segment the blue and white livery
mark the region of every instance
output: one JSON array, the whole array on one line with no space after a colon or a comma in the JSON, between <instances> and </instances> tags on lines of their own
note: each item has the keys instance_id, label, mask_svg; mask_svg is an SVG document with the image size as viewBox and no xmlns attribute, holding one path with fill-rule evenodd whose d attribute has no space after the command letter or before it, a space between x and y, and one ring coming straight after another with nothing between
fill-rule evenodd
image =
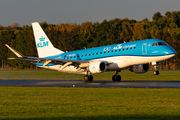
<instances>
[{"instance_id":1,"label":"blue and white livery","mask_svg":"<svg viewBox=\"0 0 180 120\"><path fill-rule=\"evenodd\" d=\"M151 39L143 40L132 42L122 43L111 45L92 48L67 52L64 52L54 47L42 29L39 23L36 22L32 24L38 55L38 57L30 57L24 56L12 48L10 46L6 45L10 50L16 54L18 58L11 58L9 59L28 61L35 63L38 67L55 70L64 72L75 73L80 73L85 74L84 79L87 82L93 82L93 76L89 74L101 73L107 71L116 71L116 74L112 76L112 81L121 81L121 76L117 73L124 69L128 69L133 72L138 73L146 73L149 69L149 63L155 64L155 69L154 74L157 75L160 73L156 70L157 63L164 60L169 59L176 55L176 51L166 43L164 41L157 39Z\"/></svg>"}]
</instances>

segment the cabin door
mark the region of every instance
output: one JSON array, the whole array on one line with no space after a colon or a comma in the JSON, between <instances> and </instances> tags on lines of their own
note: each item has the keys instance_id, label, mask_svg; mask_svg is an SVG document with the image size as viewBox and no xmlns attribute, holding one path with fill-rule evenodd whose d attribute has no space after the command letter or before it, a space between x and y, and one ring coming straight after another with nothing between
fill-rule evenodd
<instances>
[{"instance_id":1,"label":"cabin door","mask_svg":"<svg viewBox=\"0 0 180 120\"><path fill-rule=\"evenodd\" d=\"M147 43L143 43L142 48L142 54L145 55L147 54Z\"/></svg>"}]
</instances>

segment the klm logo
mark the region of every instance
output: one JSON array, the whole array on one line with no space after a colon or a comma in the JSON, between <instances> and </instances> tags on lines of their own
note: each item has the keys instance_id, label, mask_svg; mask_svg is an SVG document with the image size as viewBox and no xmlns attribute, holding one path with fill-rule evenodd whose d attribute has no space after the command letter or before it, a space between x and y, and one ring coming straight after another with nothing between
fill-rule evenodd
<instances>
[{"instance_id":1,"label":"klm logo","mask_svg":"<svg viewBox=\"0 0 180 120\"><path fill-rule=\"evenodd\" d=\"M45 37L41 36L42 37L38 39L41 41L44 41L45 39Z\"/></svg>"},{"instance_id":2,"label":"klm logo","mask_svg":"<svg viewBox=\"0 0 180 120\"><path fill-rule=\"evenodd\" d=\"M95 66L93 66L92 69L95 69Z\"/></svg>"},{"instance_id":3,"label":"klm logo","mask_svg":"<svg viewBox=\"0 0 180 120\"><path fill-rule=\"evenodd\" d=\"M40 42L38 43L37 44L37 48L45 47L48 46L48 41L45 41L45 37L41 36L41 38L39 38Z\"/></svg>"}]
</instances>

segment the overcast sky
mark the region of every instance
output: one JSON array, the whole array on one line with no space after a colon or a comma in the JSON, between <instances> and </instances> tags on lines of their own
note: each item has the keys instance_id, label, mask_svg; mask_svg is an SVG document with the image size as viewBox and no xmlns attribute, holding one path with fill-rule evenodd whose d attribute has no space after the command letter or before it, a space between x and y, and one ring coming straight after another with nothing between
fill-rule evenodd
<instances>
[{"instance_id":1,"label":"overcast sky","mask_svg":"<svg viewBox=\"0 0 180 120\"><path fill-rule=\"evenodd\" d=\"M147 18L151 21L154 13L159 12L163 15L168 11L180 11L180 0L0 0L0 25L5 26L10 25L14 23L19 23L21 26L26 25L31 25L32 22L43 22L45 21L50 24L69 23L76 23L80 24L84 22L90 21L95 22L101 22L105 19L110 20L117 18L123 19L126 18L138 20L143 20L141 19Z\"/></svg>"}]
</instances>

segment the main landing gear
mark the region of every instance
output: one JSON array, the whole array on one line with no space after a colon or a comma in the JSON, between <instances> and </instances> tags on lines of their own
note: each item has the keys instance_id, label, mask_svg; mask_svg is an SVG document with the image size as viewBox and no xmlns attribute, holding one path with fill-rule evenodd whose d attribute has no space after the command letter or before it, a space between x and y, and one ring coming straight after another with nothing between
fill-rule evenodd
<instances>
[{"instance_id":1,"label":"main landing gear","mask_svg":"<svg viewBox=\"0 0 180 120\"><path fill-rule=\"evenodd\" d=\"M85 75L84 77L84 81L87 82L92 82L93 80L93 76L91 75Z\"/></svg>"},{"instance_id":2,"label":"main landing gear","mask_svg":"<svg viewBox=\"0 0 180 120\"><path fill-rule=\"evenodd\" d=\"M120 82L121 80L121 76L117 74L119 73L117 72L121 72L120 71L116 71L116 74L112 76L112 81L115 82ZM87 75L84 76L84 81L87 82L92 82L93 80L93 76L92 75L88 75L88 72Z\"/></svg>"},{"instance_id":3,"label":"main landing gear","mask_svg":"<svg viewBox=\"0 0 180 120\"><path fill-rule=\"evenodd\" d=\"M121 80L121 76L119 75L118 74L119 71L116 71L116 74L112 76L112 81L115 82L120 82Z\"/></svg>"},{"instance_id":4,"label":"main landing gear","mask_svg":"<svg viewBox=\"0 0 180 120\"><path fill-rule=\"evenodd\" d=\"M154 75L159 75L159 71L156 69L158 69L158 65L159 63L157 61L155 65L154 63L154 67L155 71L154 72L153 71Z\"/></svg>"}]
</instances>

